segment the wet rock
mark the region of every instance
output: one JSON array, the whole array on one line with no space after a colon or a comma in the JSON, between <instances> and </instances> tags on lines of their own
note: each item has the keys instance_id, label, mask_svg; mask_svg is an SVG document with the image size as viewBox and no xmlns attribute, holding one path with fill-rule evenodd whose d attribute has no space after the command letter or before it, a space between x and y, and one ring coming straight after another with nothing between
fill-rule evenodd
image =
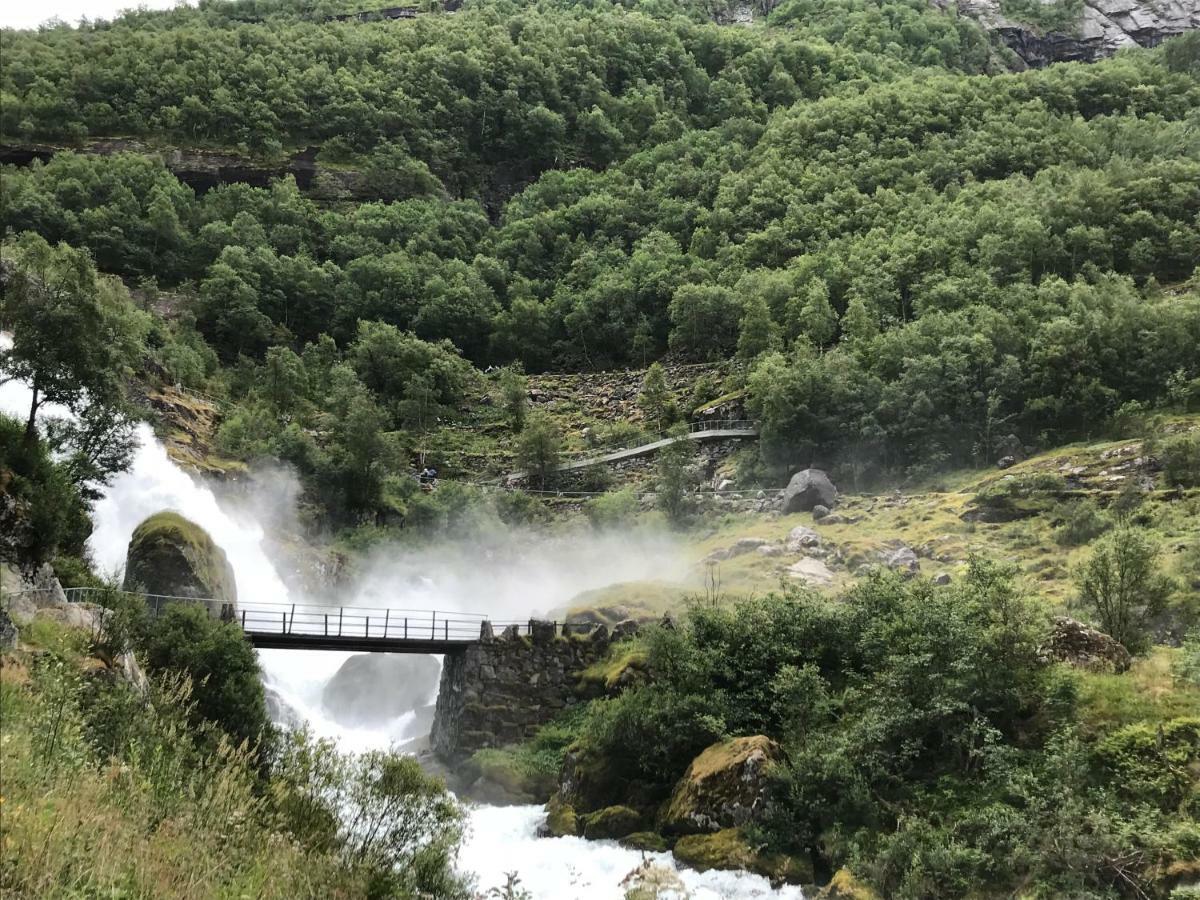
<instances>
[{"instance_id":1,"label":"wet rock","mask_svg":"<svg viewBox=\"0 0 1200 900\"><path fill-rule=\"evenodd\" d=\"M820 505L830 508L835 504L837 497L837 489L823 470L812 468L794 474L783 493L782 512L786 514L813 510L815 506Z\"/></svg>"},{"instance_id":2,"label":"wet rock","mask_svg":"<svg viewBox=\"0 0 1200 900\"><path fill-rule=\"evenodd\" d=\"M583 837L590 839L617 839L636 832L642 825L642 816L635 810L627 806L618 805L604 808L583 817Z\"/></svg>"},{"instance_id":3,"label":"wet rock","mask_svg":"<svg viewBox=\"0 0 1200 900\"><path fill-rule=\"evenodd\" d=\"M278 691L269 685L264 685L264 695L267 717L274 725L287 729L295 729L302 728L304 724L304 719L282 696Z\"/></svg>"},{"instance_id":4,"label":"wet rock","mask_svg":"<svg viewBox=\"0 0 1200 900\"><path fill-rule=\"evenodd\" d=\"M124 589L182 598L211 599L227 604L236 604L237 592L233 569L225 555L204 529L177 513L160 512L144 520L134 531L127 553L124 584Z\"/></svg>"},{"instance_id":5,"label":"wet rock","mask_svg":"<svg viewBox=\"0 0 1200 900\"><path fill-rule=\"evenodd\" d=\"M711 745L693 760L675 788L662 814L663 832L682 834L709 833L746 824L762 816L767 808L768 769L785 758L778 743L762 735L730 739Z\"/></svg>"},{"instance_id":6,"label":"wet rock","mask_svg":"<svg viewBox=\"0 0 1200 900\"><path fill-rule=\"evenodd\" d=\"M812 508L812 513L814 521L822 521L827 519L831 514L830 508L822 504L818 504Z\"/></svg>"},{"instance_id":7,"label":"wet rock","mask_svg":"<svg viewBox=\"0 0 1200 900\"><path fill-rule=\"evenodd\" d=\"M490 641L495 639L494 629L490 621L486 620L481 622L480 631L480 640L485 642Z\"/></svg>"},{"instance_id":8,"label":"wet rock","mask_svg":"<svg viewBox=\"0 0 1200 900\"><path fill-rule=\"evenodd\" d=\"M1107 634L1069 617L1056 617L1049 637L1039 649L1039 654L1043 659L1060 661L1088 671L1121 673L1127 671L1131 663L1131 657L1127 649Z\"/></svg>"},{"instance_id":9,"label":"wet rock","mask_svg":"<svg viewBox=\"0 0 1200 900\"><path fill-rule=\"evenodd\" d=\"M367 653L349 657L324 687L320 698L323 708L338 723L349 727L382 725L392 722L418 707L426 705L436 694L441 666L437 659L431 655Z\"/></svg>"},{"instance_id":10,"label":"wet rock","mask_svg":"<svg viewBox=\"0 0 1200 900\"><path fill-rule=\"evenodd\" d=\"M710 834L694 834L681 837L672 848L676 860L691 868L701 871L713 870L744 870L763 875L775 883L810 883L813 879L812 865L803 860L779 854L762 853L752 846L740 829L729 828Z\"/></svg>"},{"instance_id":11,"label":"wet rock","mask_svg":"<svg viewBox=\"0 0 1200 900\"><path fill-rule=\"evenodd\" d=\"M949 573L938 573L933 579L933 584L941 586L950 585L952 579Z\"/></svg>"},{"instance_id":12,"label":"wet rock","mask_svg":"<svg viewBox=\"0 0 1200 900\"><path fill-rule=\"evenodd\" d=\"M556 626L553 621L541 620L530 620L529 626L531 638L534 644L541 645L545 645L553 642L556 636Z\"/></svg>"}]
</instances>

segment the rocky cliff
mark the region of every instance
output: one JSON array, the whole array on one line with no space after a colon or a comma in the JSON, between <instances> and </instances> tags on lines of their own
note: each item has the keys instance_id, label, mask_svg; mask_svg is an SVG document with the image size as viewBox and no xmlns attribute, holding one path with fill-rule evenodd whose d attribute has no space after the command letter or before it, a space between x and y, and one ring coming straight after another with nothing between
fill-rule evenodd
<instances>
[{"instance_id":1,"label":"rocky cliff","mask_svg":"<svg viewBox=\"0 0 1200 900\"><path fill-rule=\"evenodd\" d=\"M1200 0L1084 0L1078 19L1073 25L1059 30L1040 28L1015 16L1005 15L1002 0L932 0L937 7L947 9L956 3L958 12L976 20L1016 54L1022 64L1031 67L1041 67L1056 62L1092 62L1109 56L1126 47L1155 47L1170 37L1200 27ZM1050 8L1055 3L1042 3Z\"/></svg>"}]
</instances>

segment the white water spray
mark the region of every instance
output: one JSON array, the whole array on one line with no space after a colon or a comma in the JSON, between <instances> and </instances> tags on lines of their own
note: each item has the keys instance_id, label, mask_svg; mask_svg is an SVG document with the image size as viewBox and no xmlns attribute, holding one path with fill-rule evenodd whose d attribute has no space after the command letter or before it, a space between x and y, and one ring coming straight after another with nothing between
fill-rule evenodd
<instances>
[{"instance_id":1,"label":"white water spray","mask_svg":"<svg viewBox=\"0 0 1200 900\"><path fill-rule=\"evenodd\" d=\"M289 591L264 548L264 527L243 504L223 504L211 488L178 469L147 424L137 428L138 445L128 471L118 475L95 506L89 548L97 565L109 574L120 574L133 530L147 515L173 509L206 529L227 556L234 570L239 598L252 602L289 602ZM459 870L478 874L481 889L501 885L506 872L516 872L535 900L623 900L622 879L646 858L674 868L671 854L643 854L609 841L588 841L578 838L537 838L536 831L545 814L538 806L498 807L477 806L471 810L468 835L458 859ZM320 692L350 653L264 650L258 653L266 683L298 712L318 736L333 738L345 751L391 748L411 718L411 712L386 728L346 728L335 723L321 707ZM602 564L584 569L582 561L567 553L557 574L547 568L531 573L520 599L525 603L565 603L571 592L621 580L643 571L662 576L664 567L654 568L653 549L631 565ZM766 878L742 872L696 872L684 869L679 873L691 900L804 900L799 888L772 889ZM450 609L461 609L480 584L479 568L456 571L439 590L437 579L417 581L423 596ZM21 417L27 414L32 394L24 384L13 381L0 386L0 411ZM379 591L380 579L400 573L381 566L361 587L364 596ZM506 608L519 597L513 589L504 593ZM43 415L66 415L66 410L44 407ZM465 567L469 562L455 553L454 562ZM0 346L8 346L8 337L0 334ZM572 571L583 580L572 582Z\"/></svg>"}]
</instances>

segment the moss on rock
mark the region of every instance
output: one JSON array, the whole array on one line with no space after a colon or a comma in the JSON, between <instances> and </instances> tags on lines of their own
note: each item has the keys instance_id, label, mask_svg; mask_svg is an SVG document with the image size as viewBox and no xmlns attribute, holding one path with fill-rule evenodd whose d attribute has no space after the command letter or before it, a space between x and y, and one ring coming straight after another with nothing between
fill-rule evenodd
<instances>
[{"instance_id":1,"label":"moss on rock","mask_svg":"<svg viewBox=\"0 0 1200 900\"><path fill-rule=\"evenodd\" d=\"M775 741L761 735L730 739L711 745L694 759L677 785L662 814L662 829L674 833L714 832L720 829L744 825L762 812L766 803L767 773L770 766L783 759L783 751Z\"/></svg>"},{"instance_id":2,"label":"moss on rock","mask_svg":"<svg viewBox=\"0 0 1200 900\"><path fill-rule=\"evenodd\" d=\"M557 793L549 799L546 807L547 817L544 830L550 836L556 837L567 836L578 836L580 829L580 824L574 808L571 804L562 801Z\"/></svg>"},{"instance_id":3,"label":"moss on rock","mask_svg":"<svg viewBox=\"0 0 1200 900\"><path fill-rule=\"evenodd\" d=\"M871 888L859 880L850 870L843 867L836 872L831 880L817 895L818 900L880 900L879 895Z\"/></svg>"},{"instance_id":4,"label":"moss on rock","mask_svg":"<svg viewBox=\"0 0 1200 900\"><path fill-rule=\"evenodd\" d=\"M604 808L583 817L583 836L589 839L614 839L623 837L636 831L642 825L642 817L637 811L627 806L618 805Z\"/></svg>"},{"instance_id":5,"label":"moss on rock","mask_svg":"<svg viewBox=\"0 0 1200 900\"><path fill-rule=\"evenodd\" d=\"M203 528L175 512L160 512L147 518L135 529L128 548L124 584L125 590L143 590L149 593L179 597L216 600L234 605L237 600L236 584L233 570L225 554Z\"/></svg>"},{"instance_id":6,"label":"moss on rock","mask_svg":"<svg viewBox=\"0 0 1200 900\"><path fill-rule=\"evenodd\" d=\"M639 831L621 837L618 842L622 846L631 849L650 852L663 852L670 849L670 842L664 837L656 832L644 831Z\"/></svg>"},{"instance_id":7,"label":"moss on rock","mask_svg":"<svg viewBox=\"0 0 1200 900\"><path fill-rule=\"evenodd\" d=\"M740 829L726 828L711 834L685 835L675 843L673 850L676 859L683 864L701 871L713 869L724 870L746 870L769 877L773 882L810 883L814 877L811 864L798 858L780 854L764 853L751 846Z\"/></svg>"}]
</instances>

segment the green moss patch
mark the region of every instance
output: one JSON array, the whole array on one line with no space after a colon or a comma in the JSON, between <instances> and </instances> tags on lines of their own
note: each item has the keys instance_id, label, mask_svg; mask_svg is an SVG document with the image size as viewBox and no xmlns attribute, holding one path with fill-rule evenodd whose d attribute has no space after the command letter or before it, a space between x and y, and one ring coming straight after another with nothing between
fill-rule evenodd
<instances>
[{"instance_id":1,"label":"green moss patch","mask_svg":"<svg viewBox=\"0 0 1200 900\"><path fill-rule=\"evenodd\" d=\"M234 574L226 556L204 529L177 513L165 511L148 517L134 530L127 556L125 575L125 590L142 590L155 594L216 600L235 604L237 596Z\"/></svg>"}]
</instances>

